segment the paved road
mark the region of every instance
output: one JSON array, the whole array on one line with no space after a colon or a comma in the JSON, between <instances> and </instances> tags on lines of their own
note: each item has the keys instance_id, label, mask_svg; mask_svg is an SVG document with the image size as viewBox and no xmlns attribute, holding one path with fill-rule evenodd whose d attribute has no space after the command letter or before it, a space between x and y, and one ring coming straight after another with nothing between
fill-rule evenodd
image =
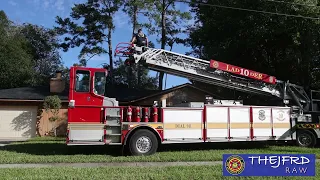
<instances>
[{"instance_id":1,"label":"paved road","mask_svg":"<svg viewBox=\"0 0 320 180\"><path fill-rule=\"evenodd\" d=\"M45 167L109 167L107 166L114 167L129 167L127 166L135 167L133 166L140 167L155 167L159 166L163 167L174 166L191 166L212 165L221 165L223 161L207 161L203 162L131 162L115 163L109 162L111 163L58 163L38 164L0 164L0 169L3 168L24 168ZM316 162L320 163L320 159L317 159Z\"/></svg>"}]
</instances>

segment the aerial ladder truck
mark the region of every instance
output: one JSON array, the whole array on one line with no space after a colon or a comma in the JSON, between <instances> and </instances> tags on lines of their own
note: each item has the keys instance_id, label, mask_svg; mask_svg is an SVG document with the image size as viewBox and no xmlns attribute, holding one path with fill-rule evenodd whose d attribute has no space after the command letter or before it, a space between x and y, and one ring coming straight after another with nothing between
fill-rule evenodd
<instances>
[{"instance_id":1,"label":"aerial ladder truck","mask_svg":"<svg viewBox=\"0 0 320 180\"><path fill-rule=\"evenodd\" d=\"M129 58L129 63L142 64L153 70L183 77L193 80L213 85L232 89L248 93L278 98L282 103L278 106L267 106L245 105L206 104L202 107L160 107L155 104L151 107L127 106L119 106L119 102L114 98L105 96L106 80L109 72L104 68L70 67L70 83L67 136L66 145L120 145L129 151L133 155L150 155L156 152L160 144L179 143L197 143L255 141L291 141L296 142L298 146L309 147L314 147L320 136L320 126L319 119L320 115L317 104L319 100L313 99L312 94L318 91L311 91L311 97L307 94L303 87L284 81L279 80L273 76L214 60L205 60L161 49L145 47L139 47L130 43L119 43L115 50L115 55Z\"/></svg>"}]
</instances>

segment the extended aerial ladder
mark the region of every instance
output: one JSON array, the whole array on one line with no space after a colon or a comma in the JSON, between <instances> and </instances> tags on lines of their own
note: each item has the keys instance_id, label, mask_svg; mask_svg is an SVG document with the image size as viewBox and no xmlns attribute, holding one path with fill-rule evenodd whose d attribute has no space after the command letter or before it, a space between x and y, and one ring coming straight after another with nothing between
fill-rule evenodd
<instances>
[{"instance_id":1,"label":"extended aerial ladder","mask_svg":"<svg viewBox=\"0 0 320 180\"><path fill-rule=\"evenodd\" d=\"M291 105L296 106L300 113L310 111L311 100L305 91L303 87L287 82L276 79L276 77L257 72L228 64L214 60L205 60L161 49L145 47L138 47L135 45L128 43L119 43L116 48L115 55L126 57L134 63L144 63L149 69L159 71L205 83L211 84L244 92L277 97L283 100L284 105Z\"/></svg>"}]
</instances>

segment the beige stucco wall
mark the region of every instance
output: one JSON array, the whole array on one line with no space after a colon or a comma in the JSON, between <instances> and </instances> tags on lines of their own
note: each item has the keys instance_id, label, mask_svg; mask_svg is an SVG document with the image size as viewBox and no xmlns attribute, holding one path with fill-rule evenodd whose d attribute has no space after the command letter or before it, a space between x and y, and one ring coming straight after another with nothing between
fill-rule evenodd
<instances>
[{"instance_id":1,"label":"beige stucco wall","mask_svg":"<svg viewBox=\"0 0 320 180\"><path fill-rule=\"evenodd\" d=\"M17 140L22 140L34 137L36 136L36 126L35 128L37 113L37 107L35 106L8 106L0 105L0 139Z\"/></svg>"},{"instance_id":2,"label":"beige stucco wall","mask_svg":"<svg viewBox=\"0 0 320 180\"><path fill-rule=\"evenodd\" d=\"M48 121L50 113L48 114L43 108L40 116L37 116L36 121L38 121L38 127L36 122L34 124L39 128L35 128L36 130L36 134L39 135L43 136L52 129L52 123ZM62 102L62 107L59 113L59 118L60 116L61 120L57 122L57 135L62 136L60 135L65 135L67 126L66 124L67 120L67 104L65 101L63 104ZM0 106L5 107L21 107L19 106L25 107L34 106L42 108L42 102L28 101L30 102L24 101L0 101Z\"/></svg>"}]
</instances>

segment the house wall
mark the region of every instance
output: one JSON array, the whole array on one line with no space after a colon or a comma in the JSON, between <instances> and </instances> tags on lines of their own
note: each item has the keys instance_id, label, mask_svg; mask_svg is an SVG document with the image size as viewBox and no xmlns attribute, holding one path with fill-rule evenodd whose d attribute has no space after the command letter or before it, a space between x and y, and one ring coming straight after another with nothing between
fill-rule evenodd
<instances>
[{"instance_id":1,"label":"house wall","mask_svg":"<svg viewBox=\"0 0 320 180\"><path fill-rule=\"evenodd\" d=\"M48 113L43 109L42 108L43 102L31 101L0 101L0 106L12 107L12 106L16 107L21 106L36 106L39 108L41 108L42 112L40 116L38 114L37 119L38 123L37 124L36 134L41 136L45 136L51 130L52 130L53 125L49 120L49 116L50 118L52 114L50 112ZM67 119L68 103L64 102L63 103L58 115L61 120L60 120L56 122L57 130L57 135L60 136L64 136L66 133L67 123ZM41 112L38 108L38 113L40 112Z\"/></svg>"},{"instance_id":2,"label":"house wall","mask_svg":"<svg viewBox=\"0 0 320 180\"><path fill-rule=\"evenodd\" d=\"M166 104L168 107L171 106L182 103L185 101L188 102L205 102L206 93L198 90L194 88L188 86L186 87L169 92L169 93L157 96L155 96L142 100L132 103L132 105L148 106L152 106L153 105L153 101L158 101L160 104L163 99L166 99Z\"/></svg>"},{"instance_id":3,"label":"house wall","mask_svg":"<svg viewBox=\"0 0 320 180\"><path fill-rule=\"evenodd\" d=\"M45 109L42 109L42 113L38 122L38 133L42 136L50 135L50 134L54 135L52 129L53 131L53 127L56 126L56 130L57 136L65 136L67 128L68 109L65 107L64 107L60 109L58 114L59 120L54 122L49 121L49 118L52 117L52 113L50 112L46 112Z\"/></svg>"},{"instance_id":4,"label":"house wall","mask_svg":"<svg viewBox=\"0 0 320 180\"><path fill-rule=\"evenodd\" d=\"M1 105L0 108L0 140L25 140L36 136L36 126L37 110L37 106L31 106L33 105L27 106L13 106Z\"/></svg>"}]
</instances>

